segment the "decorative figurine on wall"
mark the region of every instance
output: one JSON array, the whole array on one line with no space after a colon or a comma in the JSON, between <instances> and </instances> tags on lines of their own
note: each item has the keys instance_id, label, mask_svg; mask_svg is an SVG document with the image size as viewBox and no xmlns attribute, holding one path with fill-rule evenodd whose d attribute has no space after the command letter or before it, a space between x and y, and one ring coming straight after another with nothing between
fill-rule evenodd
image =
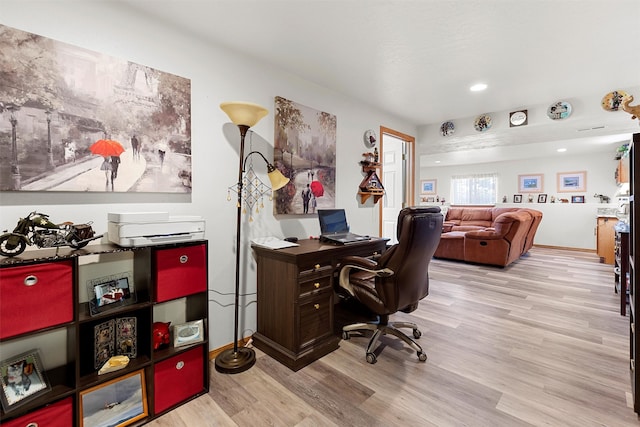
<instances>
[{"instance_id":1,"label":"decorative figurine on wall","mask_svg":"<svg viewBox=\"0 0 640 427\"><path fill-rule=\"evenodd\" d=\"M631 119L638 119L640 122L640 105L632 106L629 104L634 101L632 100L634 99L632 95L629 95L622 100L622 110L630 114L631 114Z\"/></svg>"}]
</instances>

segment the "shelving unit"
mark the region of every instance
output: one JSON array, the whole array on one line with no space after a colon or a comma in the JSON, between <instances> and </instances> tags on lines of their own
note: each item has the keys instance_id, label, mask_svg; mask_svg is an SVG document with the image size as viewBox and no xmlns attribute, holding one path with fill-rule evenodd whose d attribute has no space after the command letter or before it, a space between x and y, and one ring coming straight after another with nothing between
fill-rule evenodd
<instances>
[{"instance_id":1,"label":"shelving unit","mask_svg":"<svg viewBox=\"0 0 640 427\"><path fill-rule=\"evenodd\" d=\"M616 230L615 237L614 275L615 292L620 296L620 313L622 316L626 316L626 309L628 302L628 287L629 243L629 233L626 231L622 231Z\"/></svg>"},{"instance_id":2,"label":"shelving unit","mask_svg":"<svg viewBox=\"0 0 640 427\"><path fill-rule=\"evenodd\" d=\"M378 202L380 198L384 196L384 189L377 174L382 165L378 162L361 162L362 169L365 174L365 179L361 182L358 193L361 200L361 204L364 204L369 198L373 197L374 204ZM370 181L373 179L376 183L375 187L370 186Z\"/></svg>"},{"instance_id":3,"label":"shelving unit","mask_svg":"<svg viewBox=\"0 0 640 427\"><path fill-rule=\"evenodd\" d=\"M87 391L141 370L144 374L148 413L135 424L142 424L199 395L206 393L209 387L208 338L207 258L208 242L198 241L145 247L125 248L112 245L92 245L76 251L66 247L57 251L49 249L25 252L20 257L0 259L0 333L0 352L4 361L30 350L38 350L49 389L0 412L0 424L9 426L44 425L52 419L67 420L59 425L80 425L82 396ZM135 339L121 351L132 356L126 368L99 376L96 366L102 359L97 355L98 327L119 319L128 323L129 330L135 330ZM91 288L89 281L124 273L130 278L131 297L91 313L89 305ZM203 319L203 334L190 344L174 348L173 333L170 345L154 351L152 331L154 322L170 322L173 326ZM117 341L110 356L118 354Z\"/></svg>"},{"instance_id":4,"label":"shelving unit","mask_svg":"<svg viewBox=\"0 0 640 427\"><path fill-rule=\"evenodd\" d=\"M629 261L628 265L629 271L629 317L630 323L629 332L630 342L629 346L630 354L630 370L631 386L633 397L633 408L636 413L640 413L640 397L638 387L640 384L640 376L636 367L636 362L637 358L640 353L640 340L637 339L636 332L640 326L637 317L636 307L638 307L640 302L640 295L637 291L639 277L636 271L635 264L635 255L640 249L640 230L638 230L640 222L640 207L639 203L635 201L635 193L640 190L640 133L633 135L632 141L629 154L630 163L629 174L630 191L629 206L630 211L629 220L630 231L629 232Z\"/></svg>"}]
</instances>

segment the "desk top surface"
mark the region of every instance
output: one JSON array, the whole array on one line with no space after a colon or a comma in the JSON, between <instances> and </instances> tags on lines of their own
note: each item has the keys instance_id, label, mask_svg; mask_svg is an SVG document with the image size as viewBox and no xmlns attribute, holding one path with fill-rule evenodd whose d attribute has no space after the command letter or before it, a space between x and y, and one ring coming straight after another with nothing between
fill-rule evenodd
<instances>
[{"instance_id":1,"label":"desk top surface","mask_svg":"<svg viewBox=\"0 0 640 427\"><path fill-rule=\"evenodd\" d=\"M319 239L306 239L298 240L298 246L279 249L271 249L258 246L252 245L253 250L257 253L263 256L290 258L294 258L309 255L344 256L354 251L371 248L373 250L383 250L388 239L374 237L367 241L363 241L341 245L320 242Z\"/></svg>"}]
</instances>

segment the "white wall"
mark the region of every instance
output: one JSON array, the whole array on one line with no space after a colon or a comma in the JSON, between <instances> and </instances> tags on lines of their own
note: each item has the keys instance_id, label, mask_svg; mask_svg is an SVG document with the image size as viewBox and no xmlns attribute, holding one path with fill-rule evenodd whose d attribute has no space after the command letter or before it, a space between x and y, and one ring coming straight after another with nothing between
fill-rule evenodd
<instances>
[{"instance_id":1,"label":"white wall","mask_svg":"<svg viewBox=\"0 0 640 427\"><path fill-rule=\"evenodd\" d=\"M595 250L596 246L595 231L598 208L617 206L614 198L617 188L614 175L618 162L614 160L615 146L603 146L600 152L578 155L567 153L546 157L468 165L446 166L421 166L420 171L420 179L437 179L437 192L447 200L451 200L450 191L451 175L497 172L499 177L498 189L499 199L498 206L513 207L529 207L543 211L543 218L534 240L536 244ZM528 193L519 193L518 188L518 176L522 174L543 174L543 193L548 194L547 203L537 203L537 193L533 193L534 203L528 203ZM557 172L586 171L586 191L575 193L557 193ZM557 198L566 198L570 200L572 195L585 195L585 204L577 204L549 203L552 195ZM592 197L597 193L611 197L611 204L601 204L598 198ZM513 203L513 194L523 194L523 202L518 204ZM501 203L503 195L507 196L508 203Z\"/></svg>"},{"instance_id":2,"label":"white wall","mask_svg":"<svg viewBox=\"0 0 640 427\"><path fill-rule=\"evenodd\" d=\"M370 202L360 206L357 196L358 186L363 176L358 162L362 159L364 130L385 126L406 134L415 135L417 130L414 125L265 64L256 62L150 20L113 2L45 1L3 0L0 24L31 32L77 46L122 58L191 79L192 87L192 116L193 190L192 195L83 193L3 193L0 208L0 228L13 228L18 218L35 209L49 214L54 221L94 222L96 233L106 232L108 211L167 211L174 215L182 214L201 215L207 222L206 236L209 240L210 333L210 348L214 349L233 342L233 308L235 245L235 204L227 201L227 187L234 185L237 178L239 133L219 107L220 102L238 100L255 102L273 109L274 96L282 96L298 103L337 115L336 206L346 208L353 231L364 234L378 235L378 208ZM268 201L263 212L251 223L243 222L243 282L241 293L255 294L256 289L255 266L247 243L251 238L266 235L308 237L319 233L317 218L274 218L271 205ZM254 127L253 144L269 157L273 156L273 114ZM244 300L240 329L246 337L256 328L254 294Z\"/></svg>"}]
</instances>

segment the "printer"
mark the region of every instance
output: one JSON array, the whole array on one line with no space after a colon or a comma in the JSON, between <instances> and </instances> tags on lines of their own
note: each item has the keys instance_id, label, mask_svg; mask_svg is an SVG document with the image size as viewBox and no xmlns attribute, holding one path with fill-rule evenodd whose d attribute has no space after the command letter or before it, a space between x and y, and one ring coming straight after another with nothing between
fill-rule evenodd
<instances>
[{"instance_id":1,"label":"printer","mask_svg":"<svg viewBox=\"0 0 640 427\"><path fill-rule=\"evenodd\" d=\"M144 246L200 240L204 238L205 222L200 216L170 216L168 212L113 212L108 214L108 237L109 241L119 246L128 247Z\"/></svg>"}]
</instances>

